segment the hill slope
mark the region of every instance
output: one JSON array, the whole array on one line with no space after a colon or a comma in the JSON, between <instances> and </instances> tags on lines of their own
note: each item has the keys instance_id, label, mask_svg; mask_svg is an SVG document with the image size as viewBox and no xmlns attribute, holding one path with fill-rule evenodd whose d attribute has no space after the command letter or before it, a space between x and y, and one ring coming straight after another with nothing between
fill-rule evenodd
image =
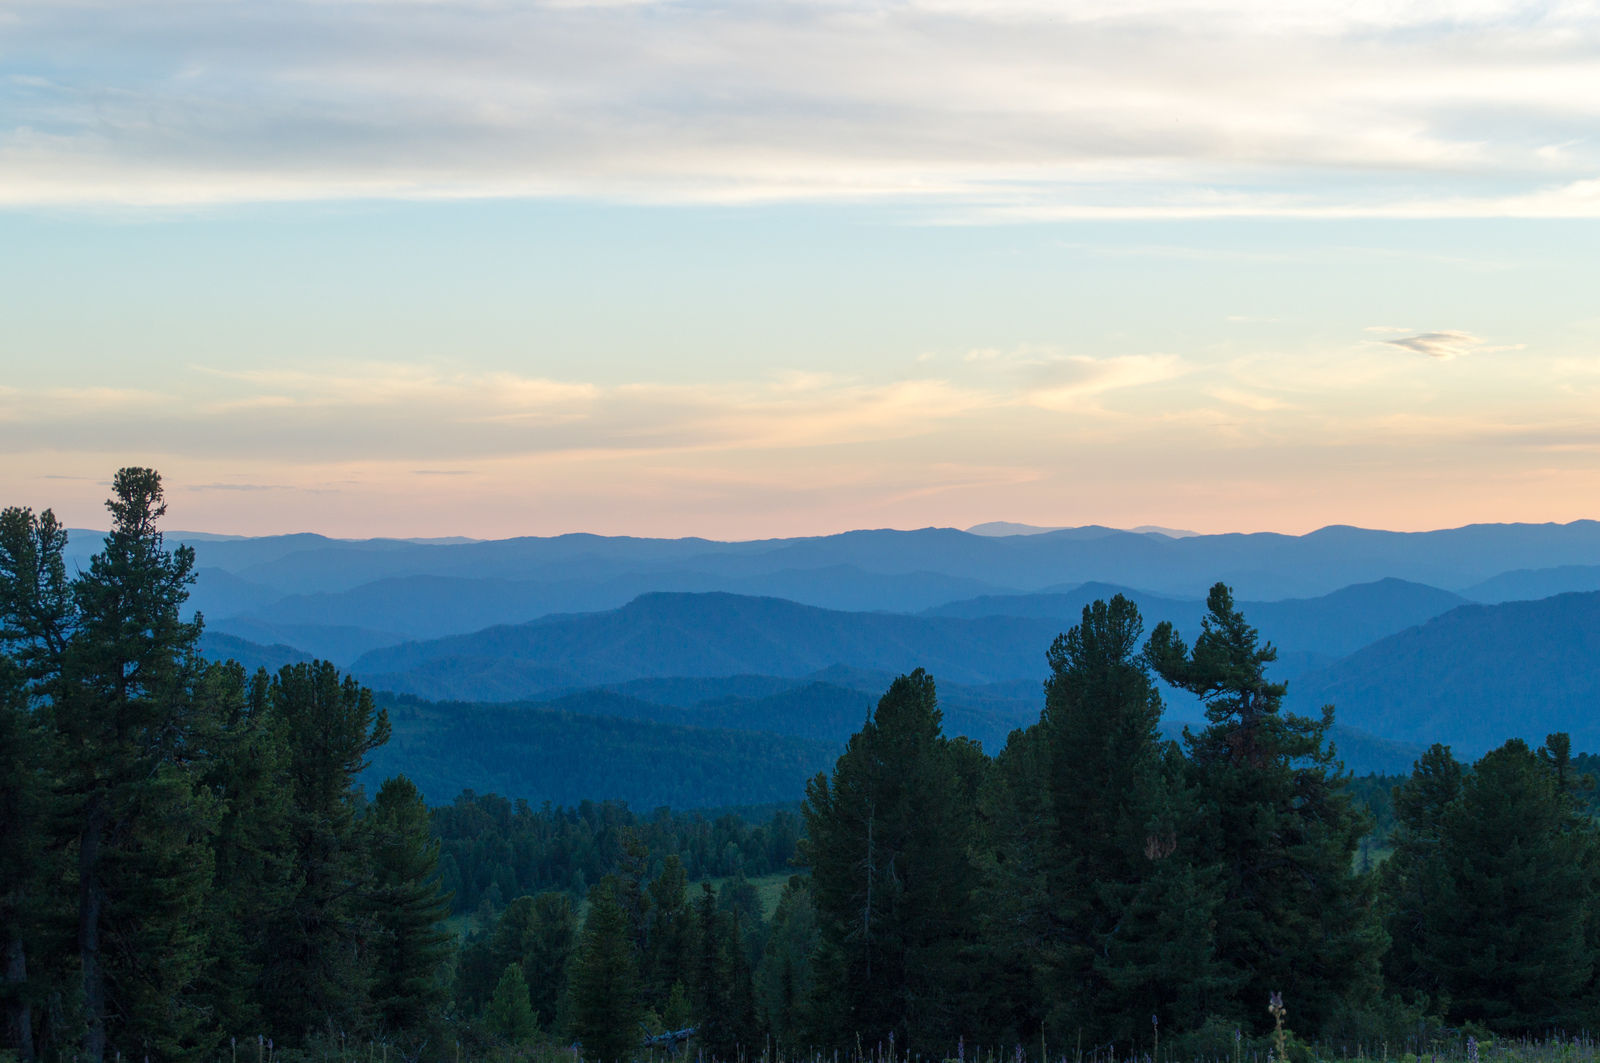
<instances>
[{"instance_id":1,"label":"hill slope","mask_svg":"<svg viewBox=\"0 0 1600 1063\"><path fill-rule=\"evenodd\" d=\"M1562 593L1600 590L1600 565L1568 565L1551 568L1535 569L1521 569L1505 572L1463 590L1463 596L1472 601L1492 604L1515 600L1536 600Z\"/></svg>"},{"instance_id":2,"label":"hill slope","mask_svg":"<svg viewBox=\"0 0 1600 1063\"><path fill-rule=\"evenodd\" d=\"M199 645L200 654L208 660L217 662L233 660L244 666L247 672L253 673L259 668L265 668L270 672L275 672L286 664L310 661L310 656L292 646L280 644L265 645L227 634L207 629L202 634Z\"/></svg>"},{"instance_id":3,"label":"hill slope","mask_svg":"<svg viewBox=\"0 0 1600 1063\"><path fill-rule=\"evenodd\" d=\"M899 673L922 665L939 678L967 684L1046 675L1045 652L1061 625L1045 619L996 617L974 620L822 610L779 599L710 594L653 593L611 612L555 616L523 625L494 627L477 633L374 650L362 655L351 668L373 687L428 697L510 701L551 687L598 685L654 676L709 676L755 674L799 677L837 664Z\"/></svg>"},{"instance_id":4,"label":"hill slope","mask_svg":"<svg viewBox=\"0 0 1600 1063\"><path fill-rule=\"evenodd\" d=\"M1473 755L1516 735L1537 744L1551 731L1569 731L1578 750L1600 750L1600 592L1562 594L1544 600L1461 606L1425 623L1381 640L1324 669L1306 675L1290 687L1291 704L1303 710L1328 702L1335 704L1340 722L1390 739L1418 743L1445 742Z\"/></svg>"},{"instance_id":5,"label":"hill slope","mask_svg":"<svg viewBox=\"0 0 1600 1063\"><path fill-rule=\"evenodd\" d=\"M1427 585L1391 578L1352 586L1319 597L1268 602L1240 601L1237 606L1262 634L1282 651L1293 653L1312 652L1339 658L1377 639L1415 625L1468 602L1462 596ZM994 595L948 603L925 611L922 615L973 617L1000 615L1058 618L1065 626L1078 622L1084 605L1122 593L1139 606L1149 631L1160 621L1170 621L1191 641L1205 612L1204 602L1196 599L1175 599L1101 583L1088 583L1062 592L1007 596Z\"/></svg>"},{"instance_id":6,"label":"hill slope","mask_svg":"<svg viewBox=\"0 0 1600 1063\"><path fill-rule=\"evenodd\" d=\"M362 780L371 794L387 776L403 772L417 784L431 804L445 803L465 789L572 806L584 800L620 799L641 810L659 807L696 808L797 800L804 796L804 782L818 772L831 770L840 748L835 744L767 733L677 726L639 718L580 715L542 707L431 703L384 697L395 730L389 743L374 752Z\"/></svg>"}]
</instances>

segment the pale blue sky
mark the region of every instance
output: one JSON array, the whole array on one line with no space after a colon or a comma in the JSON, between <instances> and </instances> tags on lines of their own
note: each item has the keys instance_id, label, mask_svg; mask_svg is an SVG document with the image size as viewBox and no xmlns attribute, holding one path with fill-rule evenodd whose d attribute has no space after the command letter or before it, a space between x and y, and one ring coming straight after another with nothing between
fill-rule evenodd
<instances>
[{"instance_id":1,"label":"pale blue sky","mask_svg":"<svg viewBox=\"0 0 1600 1063\"><path fill-rule=\"evenodd\" d=\"M1334 522L1398 528L1594 516L1599 411L1600 17L1594 4L1129 4L517 3L0 3L0 489L92 524L108 471L129 461L157 465L170 477L176 524L219 531L482 536L569 531L743 537L995 520L1299 531Z\"/></svg>"}]
</instances>

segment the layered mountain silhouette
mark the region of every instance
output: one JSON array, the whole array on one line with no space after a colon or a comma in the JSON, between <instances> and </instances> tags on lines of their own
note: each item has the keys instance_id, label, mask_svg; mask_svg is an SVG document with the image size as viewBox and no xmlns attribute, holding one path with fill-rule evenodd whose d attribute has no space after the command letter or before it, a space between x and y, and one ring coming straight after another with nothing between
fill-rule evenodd
<instances>
[{"instance_id":1,"label":"layered mountain silhouette","mask_svg":"<svg viewBox=\"0 0 1600 1063\"><path fill-rule=\"evenodd\" d=\"M1280 650L1273 677L1290 680L1290 707L1313 712L1325 701L1337 705L1341 752L1355 765L1401 767L1423 743L1442 740L1471 755L1514 735L1537 742L1554 729L1571 731L1579 749L1600 749L1594 714L1600 608L1600 523L1484 525L1428 533L1390 533L1335 526L1306 535L1168 536L1090 526L1014 535L977 535L946 529L860 531L825 537L734 543L577 535L482 542L341 541L306 535L245 539L193 538L202 572L191 604L207 617L204 653L269 668L317 655L353 670L372 686L458 707L427 709L429 741L454 741L462 714L503 721L492 703L518 703L548 738L567 728L579 745L608 732L595 725L677 728L691 747L709 734L764 734L833 748L895 674L923 665L938 678L949 727L996 750L1010 728L1038 719L1047 647L1090 601L1122 592L1140 605L1148 628L1169 619L1192 641L1211 582L1228 581L1247 616ZM1199 720L1202 707L1185 695L1167 690L1170 727ZM73 564L99 545L93 533L73 533ZM452 779L472 776L455 761Z\"/></svg>"},{"instance_id":2,"label":"layered mountain silhouette","mask_svg":"<svg viewBox=\"0 0 1600 1063\"><path fill-rule=\"evenodd\" d=\"M1389 739L1415 743L1446 742L1462 753L1474 756L1514 736L1536 745L1552 732L1569 731L1578 750L1600 750L1600 592L1563 594L1540 600L1461 606L1418 626L1380 640L1319 671L1305 674L1291 690L1291 703L1304 709L1332 702L1341 722Z\"/></svg>"},{"instance_id":3,"label":"layered mountain silhouette","mask_svg":"<svg viewBox=\"0 0 1600 1063\"><path fill-rule=\"evenodd\" d=\"M1045 618L993 617L974 620L826 610L781 599L711 594L651 593L613 611L545 617L534 622L374 650L357 659L351 669L376 687L436 698L507 701L507 690L524 697L550 687L590 685L656 676L805 675L836 664L899 673L921 666L950 681L969 684L1046 675L1044 654L1061 625Z\"/></svg>"}]
</instances>

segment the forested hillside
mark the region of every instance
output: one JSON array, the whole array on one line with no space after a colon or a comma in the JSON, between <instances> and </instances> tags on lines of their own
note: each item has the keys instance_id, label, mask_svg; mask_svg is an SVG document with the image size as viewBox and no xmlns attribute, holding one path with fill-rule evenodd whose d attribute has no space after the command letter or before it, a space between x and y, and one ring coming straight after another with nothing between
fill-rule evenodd
<instances>
[{"instance_id":1,"label":"forested hillside","mask_svg":"<svg viewBox=\"0 0 1600 1063\"><path fill-rule=\"evenodd\" d=\"M965 1059L1046 1062L1081 1036L1090 1060L1359 1059L1377 1052L1474 1057L1490 1038L1517 1044L1600 1017L1600 834L1592 757L1563 732L1499 742L1471 764L1435 742L1401 776L1350 778L1334 761L1335 714L1287 712L1272 649L1219 582L1196 629L1147 622L1126 595L1093 601L1048 645L1040 709L990 748L947 731L939 682L921 667L890 678L865 702L858 686L884 677L835 666L811 681L775 676L640 678L521 705L441 704L371 691L327 662L284 662L275 673L204 658L202 624L184 620L195 555L164 545L160 477L128 468L114 478L113 527L101 550L70 576L54 515L12 508L0 514L0 902L7 1051L22 1059L229 1061L254 1037L260 1063L344 1063L393 1051L411 1063L564 1058L619 1063L674 1046L703 1061L844 1059ZM1546 602L1462 608L1392 639L1421 670L1427 640L1461 627L1482 654L1545 653L1559 666L1581 657L1598 595L1565 595ZM1204 722L1171 741L1165 698L1180 691L1201 707ZM1004 683L967 689L975 704L1024 694ZM467 768L495 776L484 789L450 789ZM637 798L595 802L574 779Z\"/></svg>"},{"instance_id":2,"label":"forested hillside","mask_svg":"<svg viewBox=\"0 0 1600 1063\"><path fill-rule=\"evenodd\" d=\"M1594 572L1600 569L1600 535L1582 521L1567 526L1486 525L1412 535L1332 527L1306 535L1167 536L1089 527L1022 536L973 535L947 529L861 531L812 539L733 543L697 539L654 540L578 535L483 542L344 541L309 535L259 537L194 536L198 570L192 601L214 630L266 644L283 643L345 666L367 649L527 622L554 613L609 611L653 591L714 592L784 599L835 610L913 612L987 596L1070 594L1087 582L1140 590L1142 605L1157 597L1189 601L1188 612L1161 617L1185 620L1208 585L1221 578L1254 603L1324 596L1343 588L1393 578L1460 593L1470 600L1495 601L1595 589ZM74 532L68 565L82 563L98 544L100 533ZM1338 656L1357 646L1306 646L1305 651ZM1263 613L1264 628L1281 640L1291 633Z\"/></svg>"},{"instance_id":3,"label":"forested hillside","mask_svg":"<svg viewBox=\"0 0 1600 1063\"><path fill-rule=\"evenodd\" d=\"M613 612L548 617L531 623L373 651L360 657L351 668L377 686L422 696L505 701L552 687L593 685L661 675L696 676L759 674L799 677L837 664L870 669L901 670L919 663L940 669L958 683L984 683L1044 674L1042 655L1059 625L1048 620L1002 617L971 620L823 610L775 598L656 593L642 596Z\"/></svg>"},{"instance_id":4,"label":"forested hillside","mask_svg":"<svg viewBox=\"0 0 1600 1063\"><path fill-rule=\"evenodd\" d=\"M1382 637L1426 621L1468 601L1461 596L1429 586L1392 578L1350 586L1317 598L1240 603L1240 607L1259 620L1259 630L1281 651L1318 653L1332 657L1344 656ZM1041 617L1070 622L1076 620L1084 606L1120 593L1136 604L1151 623L1169 621L1182 630L1194 630L1206 612L1201 599L1173 599L1101 583L1088 583L1064 592L1003 596L993 595L949 603L924 611L923 615L974 618L997 615Z\"/></svg>"},{"instance_id":5,"label":"forested hillside","mask_svg":"<svg viewBox=\"0 0 1600 1063\"><path fill-rule=\"evenodd\" d=\"M423 702L417 699L385 698L394 730L393 739L375 754L366 778L373 783L402 770L433 801L445 801L466 788L570 805L591 797L618 799L644 809L664 805L689 808L795 800L807 779L831 763L839 744L765 732L676 726L635 715L581 715L539 705L476 705Z\"/></svg>"},{"instance_id":6,"label":"forested hillside","mask_svg":"<svg viewBox=\"0 0 1600 1063\"><path fill-rule=\"evenodd\" d=\"M1461 606L1418 627L1390 636L1325 669L1303 675L1292 691L1291 703L1303 711L1325 703L1338 705L1340 721L1386 738L1415 743L1445 741L1472 753L1484 751L1513 735L1534 743L1553 730L1569 731L1580 749L1600 749L1600 719L1589 708L1600 702L1600 592L1564 594L1542 600Z\"/></svg>"}]
</instances>

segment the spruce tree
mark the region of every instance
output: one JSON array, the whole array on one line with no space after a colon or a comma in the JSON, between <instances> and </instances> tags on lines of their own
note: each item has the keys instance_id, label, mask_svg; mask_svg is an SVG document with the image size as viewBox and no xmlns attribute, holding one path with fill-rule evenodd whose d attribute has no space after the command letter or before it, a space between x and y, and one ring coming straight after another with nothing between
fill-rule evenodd
<instances>
[{"instance_id":1,"label":"spruce tree","mask_svg":"<svg viewBox=\"0 0 1600 1063\"><path fill-rule=\"evenodd\" d=\"M870 1045L894 1035L899 1051L941 1051L955 1041L973 998L972 955L978 924L975 891L980 877L971 852L976 836L973 765L941 732L934 680L920 669L894 681L861 731L852 736L831 777L820 775L808 785L804 813L808 831L801 858L810 865L821 940L815 964L814 1013L817 1041L842 1046L853 1043L857 1034Z\"/></svg>"},{"instance_id":2,"label":"spruce tree","mask_svg":"<svg viewBox=\"0 0 1600 1063\"><path fill-rule=\"evenodd\" d=\"M735 1056L755 1054L749 1050L759 1041L761 1035L751 967L748 961L740 911L724 913L722 920L728 958L728 999L730 1024L734 1042Z\"/></svg>"},{"instance_id":3,"label":"spruce tree","mask_svg":"<svg viewBox=\"0 0 1600 1063\"><path fill-rule=\"evenodd\" d=\"M1191 767L1206 825L1202 864L1220 864L1224 894L1216 910L1216 957L1238 977L1233 1013L1263 1030L1267 1014L1258 1003L1279 990L1294 1003L1304 1031L1317 1031L1339 1011L1372 1002L1380 988L1378 962L1386 943L1371 901L1371 881L1352 873L1354 855L1369 823L1344 792L1345 779L1324 740L1334 718L1329 705L1318 720L1279 711L1286 685L1268 680L1265 669L1277 656L1234 607L1230 589L1218 582L1207 596L1208 613L1191 652L1169 622L1158 625L1146 646L1146 657L1162 679L1201 698L1209 724L1201 734L1188 738Z\"/></svg>"},{"instance_id":4,"label":"spruce tree","mask_svg":"<svg viewBox=\"0 0 1600 1063\"><path fill-rule=\"evenodd\" d=\"M380 788L370 814L369 832L372 848L373 884L368 903L374 919L374 982L371 996L378 1020L386 1031L402 1031L422 1028L447 996L439 976L454 951L454 936L441 926L450 913L450 897L441 892L437 877L440 843L430 837L428 809L419 790L402 774L386 780Z\"/></svg>"},{"instance_id":5,"label":"spruce tree","mask_svg":"<svg viewBox=\"0 0 1600 1063\"><path fill-rule=\"evenodd\" d=\"M530 1002L529 989L520 966L513 963L506 966L494 990L485 1012L485 1024L492 1033L514 1044L521 1044L531 1039L537 1031L537 1016Z\"/></svg>"},{"instance_id":6,"label":"spruce tree","mask_svg":"<svg viewBox=\"0 0 1600 1063\"><path fill-rule=\"evenodd\" d=\"M640 1041L637 971L628 917L616 898L617 882L608 875L590 891L588 912L572 974L573 1028L582 1046L583 1058L591 1063L614 1063L625 1058Z\"/></svg>"},{"instance_id":7,"label":"spruce tree","mask_svg":"<svg viewBox=\"0 0 1600 1063\"><path fill-rule=\"evenodd\" d=\"M1517 738L1481 758L1462 780L1460 796L1446 805L1440 818L1438 853L1423 910L1420 965L1449 997L1452 1021L1480 1023L1501 1034L1527 1034L1579 1018L1580 996L1591 980L1596 958L1585 933L1595 882L1595 831L1587 816L1579 816L1556 769Z\"/></svg>"},{"instance_id":8,"label":"spruce tree","mask_svg":"<svg viewBox=\"0 0 1600 1063\"><path fill-rule=\"evenodd\" d=\"M566 971L577 946L578 936L577 915L569 896L565 893L543 892L532 898L531 915L522 934L521 964L529 984L533 1005L540 1014L555 1018L559 1000L565 988Z\"/></svg>"}]
</instances>

